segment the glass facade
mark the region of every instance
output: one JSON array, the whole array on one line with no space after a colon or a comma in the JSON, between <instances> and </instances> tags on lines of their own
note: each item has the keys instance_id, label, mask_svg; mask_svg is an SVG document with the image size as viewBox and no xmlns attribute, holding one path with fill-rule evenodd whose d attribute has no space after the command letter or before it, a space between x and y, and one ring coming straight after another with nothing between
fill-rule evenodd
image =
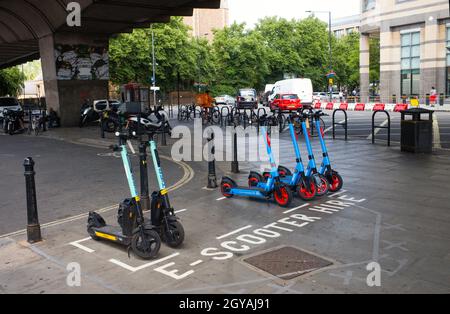
<instances>
[{"instance_id":1,"label":"glass facade","mask_svg":"<svg viewBox=\"0 0 450 314\"><path fill-rule=\"evenodd\" d=\"M420 91L420 32L412 32L410 33L406 33L401 35L401 94L409 96L412 95L419 95Z\"/></svg>"}]
</instances>

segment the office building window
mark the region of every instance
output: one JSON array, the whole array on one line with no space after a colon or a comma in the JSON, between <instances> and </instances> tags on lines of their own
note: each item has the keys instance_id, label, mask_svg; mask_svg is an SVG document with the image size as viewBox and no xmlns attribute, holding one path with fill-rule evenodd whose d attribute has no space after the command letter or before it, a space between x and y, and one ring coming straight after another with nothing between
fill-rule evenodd
<instances>
[{"instance_id":1,"label":"office building window","mask_svg":"<svg viewBox=\"0 0 450 314\"><path fill-rule=\"evenodd\" d=\"M363 3L363 11L371 10L371 9L375 8L376 2L376 0L364 0Z\"/></svg>"},{"instance_id":2,"label":"office building window","mask_svg":"<svg viewBox=\"0 0 450 314\"><path fill-rule=\"evenodd\" d=\"M420 91L420 32L413 32L409 33L401 34L401 93L405 95L419 95Z\"/></svg>"}]
</instances>

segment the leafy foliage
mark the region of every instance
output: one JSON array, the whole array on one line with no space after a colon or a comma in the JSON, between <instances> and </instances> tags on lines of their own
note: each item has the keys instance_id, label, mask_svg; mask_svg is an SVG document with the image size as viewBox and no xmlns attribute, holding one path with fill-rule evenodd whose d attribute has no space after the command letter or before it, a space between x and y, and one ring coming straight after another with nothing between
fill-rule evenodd
<instances>
[{"instance_id":1,"label":"leafy foliage","mask_svg":"<svg viewBox=\"0 0 450 314\"><path fill-rule=\"evenodd\" d=\"M0 70L0 96L4 95L17 96L22 89L24 77L21 71L18 67L12 67L4 70Z\"/></svg>"},{"instance_id":2,"label":"leafy foliage","mask_svg":"<svg viewBox=\"0 0 450 314\"><path fill-rule=\"evenodd\" d=\"M250 87L260 90L267 84L282 79L285 75L312 78L315 90L326 90L327 81L325 75L329 70L328 25L313 16L303 20L288 20L276 17L268 17L259 21L254 29L248 31L245 24L234 24L221 30L216 30L214 41L210 43L203 39L195 39L190 36L188 27L183 24L181 18L173 18L169 24L154 24L156 58L157 62L156 73L157 84L166 92L176 89L178 73L185 86L189 86L193 89L194 82L208 83L213 94L229 94L234 95L239 88ZM123 34L110 41L110 61L112 81L120 85L131 81L150 84L152 71L151 29L139 29L130 34ZM338 39L333 36L333 69L337 74L337 84L342 87L355 88L359 83L359 34L351 34Z\"/></svg>"}]
</instances>

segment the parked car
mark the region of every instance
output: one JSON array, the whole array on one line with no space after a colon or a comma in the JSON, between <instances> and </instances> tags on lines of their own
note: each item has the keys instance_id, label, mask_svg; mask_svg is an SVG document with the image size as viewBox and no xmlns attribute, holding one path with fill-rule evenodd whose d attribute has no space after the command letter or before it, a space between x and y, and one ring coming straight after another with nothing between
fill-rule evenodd
<instances>
[{"instance_id":1,"label":"parked car","mask_svg":"<svg viewBox=\"0 0 450 314\"><path fill-rule=\"evenodd\" d=\"M221 105L230 106L234 106L236 102L234 98L232 96L228 95L221 95L215 98L216 105L221 106Z\"/></svg>"},{"instance_id":2,"label":"parked car","mask_svg":"<svg viewBox=\"0 0 450 314\"><path fill-rule=\"evenodd\" d=\"M273 111L279 110L284 111L292 111L297 110L302 108L302 105L298 95L294 94L277 94L274 98L270 105L270 109Z\"/></svg>"},{"instance_id":3,"label":"parked car","mask_svg":"<svg viewBox=\"0 0 450 314\"><path fill-rule=\"evenodd\" d=\"M299 98L301 103L305 106L311 106L313 101L313 91L312 80L305 78L298 78L296 79L292 79L284 80L276 82L271 96L269 96L269 102L271 103L276 95L281 94L296 94Z\"/></svg>"},{"instance_id":4,"label":"parked car","mask_svg":"<svg viewBox=\"0 0 450 314\"><path fill-rule=\"evenodd\" d=\"M14 111L23 111L22 107L18 100L16 98L12 97L0 97L0 121L4 120L3 119L3 113L5 109L11 110Z\"/></svg>"},{"instance_id":5,"label":"parked car","mask_svg":"<svg viewBox=\"0 0 450 314\"><path fill-rule=\"evenodd\" d=\"M249 89L241 89L239 90L236 102L236 107L239 109L257 109L258 107L258 100L257 93L255 89Z\"/></svg>"}]
</instances>

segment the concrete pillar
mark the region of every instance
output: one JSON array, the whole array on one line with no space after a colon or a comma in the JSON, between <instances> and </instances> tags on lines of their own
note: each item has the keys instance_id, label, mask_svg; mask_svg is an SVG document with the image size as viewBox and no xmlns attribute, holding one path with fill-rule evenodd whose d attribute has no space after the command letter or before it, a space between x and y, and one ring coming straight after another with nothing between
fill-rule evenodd
<instances>
[{"instance_id":1,"label":"concrete pillar","mask_svg":"<svg viewBox=\"0 0 450 314\"><path fill-rule=\"evenodd\" d=\"M429 19L425 21L425 26L421 35L421 74L420 91L422 98L425 94L429 93L432 87L438 88L438 68L445 68L445 37L439 39L439 26L436 19Z\"/></svg>"},{"instance_id":2,"label":"concrete pillar","mask_svg":"<svg viewBox=\"0 0 450 314\"><path fill-rule=\"evenodd\" d=\"M39 42L46 96L47 106L52 108L58 112L61 118L62 127L77 126L79 122L79 117L80 107L87 98L91 101L98 99L108 99L109 63L107 56L109 47L107 38L100 38L94 35L90 36L75 34L66 34L57 34L43 38Z\"/></svg>"},{"instance_id":3,"label":"concrete pillar","mask_svg":"<svg viewBox=\"0 0 450 314\"><path fill-rule=\"evenodd\" d=\"M368 101L370 79L369 75L370 71L370 48L369 35L361 33L360 38L360 89L361 101L364 102Z\"/></svg>"},{"instance_id":4,"label":"concrete pillar","mask_svg":"<svg viewBox=\"0 0 450 314\"><path fill-rule=\"evenodd\" d=\"M54 38L52 34L39 40L40 53L42 69L44 87L45 91L47 108L53 108L56 112L60 113L60 107L58 87L55 58L54 51Z\"/></svg>"},{"instance_id":5,"label":"concrete pillar","mask_svg":"<svg viewBox=\"0 0 450 314\"><path fill-rule=\"evenodd\" d=\"M387 103L391 102L392 95L396 95L398 100L401 96L401 90L400 86L401 76L401 62L400 33L397 31L393 31L387 26L382 25L380 29L380 92L381 102Z\"/></svg>"}]
</instances>

